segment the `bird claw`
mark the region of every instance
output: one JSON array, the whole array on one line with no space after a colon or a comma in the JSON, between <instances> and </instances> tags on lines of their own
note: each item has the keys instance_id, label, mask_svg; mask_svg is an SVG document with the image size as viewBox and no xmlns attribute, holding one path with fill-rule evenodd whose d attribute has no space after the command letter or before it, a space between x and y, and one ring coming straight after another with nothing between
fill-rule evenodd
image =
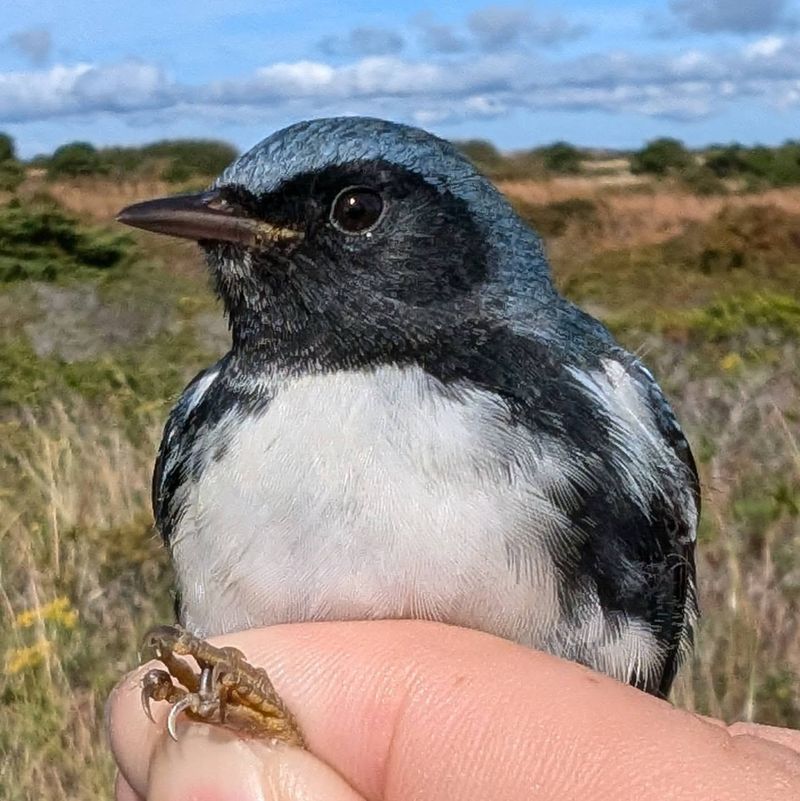
<instances>
[{"instance_id":1,"label":"bird claw","mask_svg":"<svg viewBox=\"0 0 800 801\"><path fill-rule=\"evenodd\" d=\"M141 702L145 713L152 721L151 701L168 701L172 706L167 718L167 731L174 741L178 739L177 728L178 719L184 713L192 719L224 725L251 734L279 740L302 747L303 740L296 723L275 691L265 671L250 665L241 651L232 647L218 648L176 627L161 626L149 632L145 640L145 647L156 655L166 669L157 668L147 671L142 680ZM192 657L200 669L198 674L182 657Z\"/></svg>"},{"instance_id":2,"label":"bird claw","mask_svg":"<svg viewBox=\"0 0 800 801\"><path fill-rule=\"evenodd\" d=\"M154 721L151 708L151 701L167 701L175 703L181 700L186 691L175 685L169 672L161 669L150 669L143 677L141 683L141 693L140 698L143 710L150 720Z\"/></svg>"},{"instance_id":3,"label":"bird claw","mask_svg":"<svg viewBox=\"0 0 800 801\"><path fill-rule=\"evenodd\" d=\"M172 706L168 715L166 727L171 738L176 742L178 741L177 729L176 726L177 720L181 713L192 708L194 700L194 695L188 695Z\"/></svg>"}]
</instances>

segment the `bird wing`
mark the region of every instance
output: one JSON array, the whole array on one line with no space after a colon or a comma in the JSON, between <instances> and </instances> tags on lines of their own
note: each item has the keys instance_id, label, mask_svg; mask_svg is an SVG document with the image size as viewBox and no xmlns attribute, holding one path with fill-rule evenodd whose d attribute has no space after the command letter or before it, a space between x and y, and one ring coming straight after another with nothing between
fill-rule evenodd
<instances>
[{"instance_id":1,"label":"bird wing","mask_svg":"<svg viewBox=\"0 0 800 801\"><path fill-rule=\"evenodd\" d=\"M688 503L679 508L665 509L662 524L656 527L656 535L662 538L664 551L674 553L673 583L676 601L674 633L670 642L659 694L666 697L682 660L689 654L693 641L693 626L699 614L695 584L695 546L698 523L701 511L701 495L698 471L690 446L670 406L652 375L637 361L626 354L629 364L628 372L638 383L649 402L655 424L667 447L683 467L693 510L687 509Z\"/></svg>"},{"instance_id":2,"label":"bird wing","mask_svg":"<svg viewBox=\"0 0 800 801\"><path fill-rule=\"evenodd\" d=\"M687 651L696 610L693 553L699 503L697 475L689 447L655 381L632 355L599 338L596 353L576 348L574 337L540 339L502 325L486 333L481 342L449 349L447 358L426 367L445 383L466 379L503 397L514 422L526 428L535 441L558 443L562 453L557 468L561 475L552 503L559 505L568 522L552 547L559 572L562 611L572 619L567 635L577 640L563 645L563 653L591 665L613 662L611 672L652 693L666 695L682 655ZM639 627L655 635L656 647L637 654L632 633ZM619 631L617 649L598 633Z\"/></svg>"},{"instance_id":3,"label":"bird wing","mask_svg":"<svg viewBox=\"0 0 800 801\"><path fill-rule=\"evenodd\" d=\"M152 482L152 504L156 525L165 543L169 544L176 525L183 512L185 487L191 467L193 447L199 425L207 418L205 399L224 366L225 358L214 365L198 373L185 389L167 419L155 464Z\"/></svg>"}]
</instances>

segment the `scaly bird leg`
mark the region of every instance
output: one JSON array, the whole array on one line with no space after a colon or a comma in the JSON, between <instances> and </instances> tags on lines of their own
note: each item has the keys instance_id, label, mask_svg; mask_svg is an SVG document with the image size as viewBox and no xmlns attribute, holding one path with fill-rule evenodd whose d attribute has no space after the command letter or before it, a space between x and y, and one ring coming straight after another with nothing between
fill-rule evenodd
<instances>
[{"instance_id":1,"label":"scaly bird leg","mask_svg":"<svg viewBox=\"0 0 800 801\"><path fill-rule=\"evenodd\" d=\"M216 647L177 627L159 625L146 635L144 644L164 665L166 670L154 669L147 672L142 681L142 705L150 718L150 701L166 701L173 705L166 724L172 738L177 740L177 719L184 712L193 719L219 724L255 736L266 737L303 747L303 739L296 722L277 694L266 672L249 664L241 651L231 647ZM192 657L200 668L197 673L183 657Z\"/></svg>"}]
</instances>

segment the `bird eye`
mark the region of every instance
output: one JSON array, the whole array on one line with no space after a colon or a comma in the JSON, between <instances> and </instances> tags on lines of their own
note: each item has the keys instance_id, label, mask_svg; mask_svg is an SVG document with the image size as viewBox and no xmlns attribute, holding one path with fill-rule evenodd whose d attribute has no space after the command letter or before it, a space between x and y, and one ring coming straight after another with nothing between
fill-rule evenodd
<instances>
[{"instance_id":1,"label":"bird eye","mask_svg":"<svg viewBox=\"0 0 800 801\"><path fill-rule=\"evenodd\" d=\"M372 189L365 187L351 187L341 191L334 200L331 210L330 219L334 226L346 233L364 233L375 225L380 218L383 210L383 201L379 193Z\"/></svg>"}]
</instances>

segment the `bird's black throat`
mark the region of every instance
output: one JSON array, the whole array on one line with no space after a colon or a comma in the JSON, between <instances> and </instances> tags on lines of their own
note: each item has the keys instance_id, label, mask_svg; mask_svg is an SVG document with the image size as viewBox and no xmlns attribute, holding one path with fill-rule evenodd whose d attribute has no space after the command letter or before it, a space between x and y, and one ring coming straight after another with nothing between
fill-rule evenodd
<instances>
[{"instance_id":1,"label":"bird's black throat","mask_svg":"<svg viewBox=\"0 0 800 801\"><path fill-rule=\"evenodd\" d=\"M252 216L302 231L302 240L287 246L276 245L259 250L225 243L204 243L217 292L225 303L232 333L234 350L274 362L300 366L351 367L377 362L411 360L415 354L438 349L454 336L463 336L465 330L486 327L490 315L482 289L491 274L491 257L484 233L462 199L433 186L411 171L383 161L355 162L296 176L265 196L255 196L239 186L223 187L231 202ZM385 204L384 219L367 235L349 235L336 229L330 221L330 208L338 193L347 186L367 186L379 191Z\"/></svg>"}]
</instances>

